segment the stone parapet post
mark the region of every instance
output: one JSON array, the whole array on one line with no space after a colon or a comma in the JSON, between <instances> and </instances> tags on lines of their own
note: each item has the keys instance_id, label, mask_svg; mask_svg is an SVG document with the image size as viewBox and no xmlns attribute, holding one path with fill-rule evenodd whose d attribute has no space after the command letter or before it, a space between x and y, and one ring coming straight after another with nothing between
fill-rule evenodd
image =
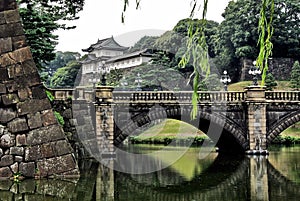
<instances>
[{"instance_id":1,"label":"stone parapet post","mask_svg":"<svg viewBox=\"0 0 300 201\"><path fill-rule=\"evenodd\" d=\"M114 128L113 107L113 97L112 95L113 87L107 86L97 86L95 95L96 99L95 105L96 113L96 136L99 147L100 153L102 157L111 157L114 153L114 147L113 143L114 139Z\"/></svg>"},{"instance_id":2,"label":"stone parapet post","mask_svg":"<svg viewBox=\"0 0 300 201\"><path fill-rule=\"evenodd\" d=\"M260 86L250 86L246 88L246 94L247 114L246 112L247 118L247 125L248 127L247 138L249 142L249 149L245 152L248 154L268 154L267 148L266 135L266 105L265 92L265 88Z\"/></svg>"}]
</instances>

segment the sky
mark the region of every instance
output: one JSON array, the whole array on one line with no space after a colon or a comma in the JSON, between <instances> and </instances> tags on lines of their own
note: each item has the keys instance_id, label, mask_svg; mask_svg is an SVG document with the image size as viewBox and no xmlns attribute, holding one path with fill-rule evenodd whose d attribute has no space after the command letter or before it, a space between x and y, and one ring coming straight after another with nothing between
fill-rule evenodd
<instances>
[{"instance_id":1,"label":"sky","mask_svg":"<svg viewBox=\"0 0 300 201\"><path fill-rule=\"evenodd\" d=\"M188 17L191 10L190 0L141 0L140 7L136 10L134 0L129 0L130 5L125 14L125 23L121 23L121 15L123 8L123 0L86 0L83 10L79 13L80 19L69 23L78 27L72 30L60 30L54 33L59 35L59 43L56 49L59 51L71 51L83 53L80 50L87 48L98 40L113 36L121 45L128 46L132 45L141 37L145 35L159 35L168 30L171 30L177 23L180 20ZM207 19L221 22L223 19L221 15L230 0L208 0L208 8ZM198 2L202 4L202 0Z\"/></svg>"}]
</instances>

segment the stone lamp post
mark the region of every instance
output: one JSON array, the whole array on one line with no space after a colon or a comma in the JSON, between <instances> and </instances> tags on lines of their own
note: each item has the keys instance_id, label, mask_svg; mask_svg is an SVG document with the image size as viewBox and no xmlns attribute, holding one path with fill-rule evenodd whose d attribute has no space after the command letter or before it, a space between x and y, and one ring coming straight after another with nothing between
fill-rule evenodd
<instances>
[{"instance_id":1,"label":"stone lamp post","mask_svg":"<svg viewBox=\"0 0 300 201\"><path fill-rule=\"evenodd\" d=\"M228 83L232 82L231 81L231 79L229 75L228 75L226 70L224 70L223 75L222 75L220 80L224 85L224 91L227 91L228 89Z\"/></svg>"},{"instance_id":2,"label":"stone lamp post","mask_svg":"<svg viewBox=\"0 0 300 201\"><path fill-rule=\"evenodd\" d=\"M253 76L253 85L256 86L258 85L258 80L257 75L260 75L261 73L260 69L256 67L256 60L255 62L254 60L253 65L248 72L249 74Z\"/></svg>"}]
</instances>

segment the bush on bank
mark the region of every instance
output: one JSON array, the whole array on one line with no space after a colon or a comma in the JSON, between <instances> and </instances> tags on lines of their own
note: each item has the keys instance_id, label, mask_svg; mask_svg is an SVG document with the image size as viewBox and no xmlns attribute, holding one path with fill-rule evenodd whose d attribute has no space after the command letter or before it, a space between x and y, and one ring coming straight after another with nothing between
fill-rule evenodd
<instances>
[{"instance_id":1,"label":"bush on bank","mask_svg":"<svg viewBox=\"0 0 300 201\"><path fill-rule=\"evenodd\" d=\"M205 140L209 139L208 137L204 136L189 137L185 138L167 137L142 138L137 136L138 137L130 137L129 139L129 143L134 144L160 144L167 145L171 143L175 143L177 145L185 145L189 144L196 145L202 145L204 141Z\"/></svg>"},{"instance_id":2,"label":"bush on bank","mask_svg":"<svg viewBox=\"0 0 300 201\"><path fill-rule=\"evenodd\" d=\"M280 136L276 137L273 141L272 144L280 144L287 145L300 144L300 137L288 136Z\"/></svg>"}]
</instances>

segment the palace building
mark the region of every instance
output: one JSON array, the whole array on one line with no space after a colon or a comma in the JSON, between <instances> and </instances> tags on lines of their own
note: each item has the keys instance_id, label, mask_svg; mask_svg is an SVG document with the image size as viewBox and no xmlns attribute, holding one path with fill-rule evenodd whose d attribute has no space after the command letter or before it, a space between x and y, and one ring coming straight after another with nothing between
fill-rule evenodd
<instances>
[{"instance_id":1,"label":"palace building","mask_svg":"<svg viewBox=\"0 0 300 201\"><path fill-rule=\"evenodd\" d=\"M88 54L85 60L82 61L82 74L81 83L84 85L90 85L100 81L100 69L104 67L109 70L116 69L123 69L135 67L150 61L152 57L152 51L148 49L127 53L129 48L122 46L115 41L113 37L99 40L94 44L90 45L87 49L82 49L83 52L87 52Z\"/></svg>"}]
</instances>

